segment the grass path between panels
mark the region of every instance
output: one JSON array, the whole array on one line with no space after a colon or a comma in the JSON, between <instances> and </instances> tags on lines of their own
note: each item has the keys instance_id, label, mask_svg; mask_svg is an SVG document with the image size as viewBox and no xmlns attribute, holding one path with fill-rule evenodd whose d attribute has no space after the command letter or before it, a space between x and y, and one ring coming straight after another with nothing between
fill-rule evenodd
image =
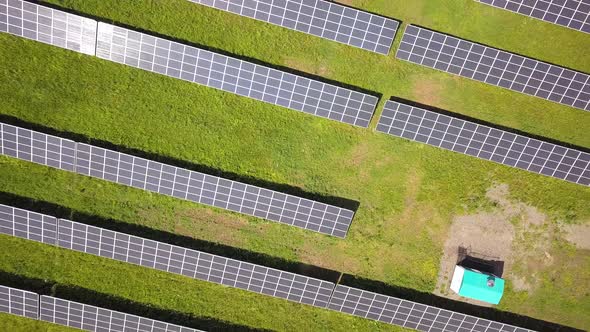
<instances>
[{"instance_id":1,"label":"grass path between panels","mask_svg":"<svg viewBox=\"0 0 590 332\"><path fill-rule=\"evenodd\" d=\"M0 313L0 330L4 331L19 332L71 332L80 331L80 330L72 328L62 326L54 324L47 322L35 320L3 313Z\"/></svg>"},{"instance_id":2,"label":"grass path between panels","mask_svg":"<svg viewBox=\"0 0 590 332\"><path fill-rule=\"evenodd\" d=\"M304 114L7 35L0 35L0 97L3 101L2 114L25 121L137 149L267 181L299 187L307 192L343 197L361 202L347 240L339 240L297 229L9 159L0 157L0 190L13 195L32 198L102 218L113 219L222 244L296 262L302 262L428 293L434 289L444 240L454 216L491 208L484 192L495 183L508 184L512 198L538 208L554 222L585 223L590 219L590 191L580 186L494 164ZM386 57L192 4L185 0L149 1L51 0L53 4L158 33L382 93L382 102L393 95L516 129L586 147L590 146L590 113L395 60L393 53ZM576 69L590 72L590 58L579 49L590 49L590 41L584 34L496 10L470 0L422 1L377 1L352 1L353 5L382 14ZM547 270L540 276L546 281L536 291L522 292L509 287L500 309L583 328L590 327L590 318L580 318L587 308L589 290L583 273L590 263L582 258L581 264L569 267L567 278L553 279ZM39 262L40 266L23 265L21 273L39 278L48 263ZM226 303L218 298L208 297L199 299L215 308ZM264 300L244 300L249 308L265 308ZM291 320L292 313L276 314L274 323ZM579 292L560 292L570 284L582 285ZM12 251L22 250L3 238L0 243ZM64 273L59 280L73 283L78 277ZM569 254L587 258L587 252L573 248ZM130 293L133 289L123 287L104 291ZM194 284L183 280L177 282L185 291ZM96 274L104 279L114 275L111 271ZM145 296L141 300L151 304L158 299ZM547 48L548 39L561 47ZM99 283L88 283L87 288L101 288ZM129 275L139 268L127 267Z\"/></svg>"}]
</instances>

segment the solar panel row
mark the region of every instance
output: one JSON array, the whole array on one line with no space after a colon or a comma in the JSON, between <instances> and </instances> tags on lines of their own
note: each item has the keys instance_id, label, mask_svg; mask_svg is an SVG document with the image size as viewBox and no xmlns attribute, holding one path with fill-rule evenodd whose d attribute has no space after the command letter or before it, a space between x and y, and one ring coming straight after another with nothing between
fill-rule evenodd
<instances>
[{"instance_id":1,"label":"solar panel row","mask_svg":"<svg viewBox=\"0 0 590 332\"><path fill-rule=\"evenodd\" d=\"M344 238L352 221L354 211L258 187L133 156L85 144L67 140L22 128L0 123L0 152L4 155L78 173L137 188L257 217L325 234Z\"/></svg>"},{"instance_id":2,"label":"solar panel row","mask_svg":"<svg viewBox=\"0 0 590 332\"><path fill-rule=\"evenodd\" d=\"M37 213L0 204L0 229L1 233L31 240L35 240L60 247L181 275L297 302L325 308L328 304L331 293L334 287L333 283L288 272L223 257L126 234ZM40 220L45 220L44 229L51 229L51 232L41 231ZM44 232L44 241L40 241L39 234Z\"/></svg>"},{"instance_id":3,"label":"solar panel row","mask_svg":"<svg viewBox=\"0 0 590 332\"><path fill-rule=\"evenodd\" d=\"M535 96L555 102L588 111L590 110L590 75L546 63L461 39L452 36L415 26L409 25L405 31L399 48L396 55L397 58L418 64L526 94Z\"/></svg>"},{"instance_id":4,"label":"solar panel row","mask_svg":"<svg viewBox=\"0 0 590 332\"><path fill-rule=\"evenodd\" d=\"M160 38L118 27L61 11L20 0L0 0L0 32L5 32L105 59L123 64L214 88L321 117L363 127L367 127L374 112L378 99L377 97L296 75Z\"/></svg>"},{"instance_id":5,"label":"solar panel row","mask_svg":"<svg viewBox=\"0 0 590 332\"><path fill-rule=\"evenodd\" d=\"M138 316L71 301L49 296L40 295L40 320L74 328L90 331L99 332L198 332L198 330Z\"/></svg>"},{"instance_id":6,"label":"solar panel row","mask_svg":"<svg viewBox=\"0 0 590 332\"><path fill-rule=\"evenodd\" d=\"M65 248L151 268L254 292L320 307L326 307L334 284L324 281L266 267L180 247L87 225L61 219L59 219L59 237L58 246Z\"/></svg>"},{"instance_id":7,"label":"solar panel row","mask_svg":"<svg viewBox=\"0 0 590 332\"><path fill-rule=\"evenodd\" d=\"M75 171L76 153L76 142L69 140L17 127L0 123L0 150L1 154L28 161L68 171Z\"/></svg>"},{"instance_id":8,"label":"solar panel row","mask_svg":"<svg viewBox=\"0 0 590 332\"><path fill-rule=\"evenodd\" d=\"M397 21L347 7L334 3L322 0L188 0L192 2L211 7L305 33L385 55L389 53L390 48L399 24Z\"/></svg>"},{"instance_id":9,"label":"solar panel row","mask_svg":"<svg viewBox=\"0 0 590 332\"><path fill-rule=\"evenodd\" d=\"M325 308L387 323L424 331L507 332L522 332L529 331L508 325L387 296L373 293L304 276L180 247L58 218L58 238L47 242L60 247L199 279L315 306ZM69 326L78 327L86 325L104 327L109 318L118 319L113 326L119 328L125 319L121 313L111 314L101 312L93 307L50 298L42 301L41 312L41 319ZM7 219L13 219L19 216L29 216L29 219L24 218L21 224L34 224L41 216L47 219L51 217L20 209L0 205L0 211L8 211L3 214L14 214ZM28 234L18 234L11 231L5 233L28 239L33 238ZM0 312L8 307L2 300L5 296L0 295ZM138 318L128 319L133 327L138 326ZM22 308L22 303L17 301L16 308Z\"/></svg>"},{"instance_id":10,"label":"solar panel row","mask_svg":"<svg viewBox=\"0 0 590 332\"><path fill-rule=\"evenodd\" d=\"M584 152L486 126L396 102L388 101L385 106L377 127L377 131L427 144L487 160L587 186L590 186L590 154Z\"/></svg>"},{"instance_id":11,"label":"solar panel row","mask_svg":"<svg viewBox=\"0 0 590 332\"><path fill-rule=\"evenodd\" d=\"M39 296L35 293L34 293L0 285L0 312L11 314L34 319L38 319Z\"/></svg>"},{"instance_id":12,"label":"solar panel row","mask_svg":"<svg viewBox=\"0 0 590 332\"><path fill-rule=\"evenodd\" d=\"M418 303L366 291L341 285L337 285L331 298L329 308L341 312L394 325L426 332L528 332L529 330L472 316L446 310Z\"/></svg>"},{"instance_id":13,"label":"solar panel row","mask_svg":"<svg viewBox=\"0 0 590 332\"><path fill-rule=\"evenodd\" d=\"M0 32L5 32L22 37L82 53L90 55L95 55L97 21L28 2L19 0L0 0Z\"/></svg>"},{"instance_id":14,"label":"solar panel row","mask_svg":"<svg viewBox=\"0 0 590 332\"><path fill-rule=\"evenodd\" d=\"M100 58L218 89L228 92L318 116L363 127L367 127L374 111L378 100L373 96L270 68L190 46L100 22L98 26L97 49L96 55Z\"/></svg>"},{"instance_id":15,"label":"solar panel row","mask_svg":"<svg viewBox=\"0 0 590 332\"><path fill-rule=\"evenodd\" d=\"M48 296L40 296L35 293L0 285L0 312L58 324L88 331L103 332L198 332L199 330L184 327L150 319L102 308Z\"/></svg>"},{"instance_id":16,"label":"solar panel row","mask_svg":"<svg viewBox=\"0 0 590 332\"><path fill-rule=\"evenodd\" d=\"M53 245L57 244L57 219L53 217L46 215L12 207L0 204L0 233L26 239Z\"/></svg>"},{"instance_id":17,"label":"solar panel row","mask_svg":"<svg viewBox=\"0 0 590 332\"><path fill-rule=\"evenodd\" d=\"M475 0L479 2L541 20L559 25L583 32L590 33L590 3L586 0Z\"/></svg>"}]
</instances>

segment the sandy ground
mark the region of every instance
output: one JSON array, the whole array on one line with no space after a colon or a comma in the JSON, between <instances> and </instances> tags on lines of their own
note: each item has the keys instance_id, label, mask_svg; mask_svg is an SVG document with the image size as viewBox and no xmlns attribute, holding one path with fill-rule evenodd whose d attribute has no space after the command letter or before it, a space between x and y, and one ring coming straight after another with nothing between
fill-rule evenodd
<instances>
[{"instance_id":1,"label":"sandy ground","mask_svg":"<svg viewBox=\"0 0 590 332\"><path fill-rule=\"evenodd\" d=\"M465 247L475 256L496 260L504 261L503 277L511 282L514 288L521 291L534 291L536 284L535 271L552 264L553 260L550 253L551 241L561 233L557 227L549 223L547 216L532 206L510 199L508 185L498 184L488 189L486 196L494 206L493 210L480 213L455 217L444 246L444 253L441 261L435 294L453 299L484 306L491 306L490 304L461 297L449 289L453 271L458 259L458 247ZM581 247L588 246L590 241L590 227L586 226L580 231L581 226L572 226L573 230L569 232L565 230L566 238Z\"/></svg>"},{"instance_id":2,"label":"sandy ground","mask_svg":"<svg viewBox=\"0 0 590 332\"><path fill-rule=\"evenodd\" d=\"M576 246L577 248L590 250L590 225L566 225L561 227L564 232L565 239Z\"/></svg>"}]
</instances>

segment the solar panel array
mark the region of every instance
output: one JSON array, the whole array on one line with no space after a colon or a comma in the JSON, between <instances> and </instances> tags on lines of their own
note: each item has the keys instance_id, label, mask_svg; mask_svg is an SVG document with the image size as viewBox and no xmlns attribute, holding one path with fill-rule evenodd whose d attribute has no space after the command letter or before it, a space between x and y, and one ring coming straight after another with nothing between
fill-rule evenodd
<instances>
[{"instance_id":1,"label":"solar panel array","mask_svg":"<svg viewBox=\"0 0 590 332\"><path fill-rule=\"evenodd\" d=\"M0 32L5 32L22 37L82 53L90 55L95 55L97 21L28 2L19 0L0 0Z\"/></svg>"},{"instance_id":2,"label":"solar panel array","mask_svg":"<svg viewBox=\"0 0 590 332\"><path fill-rule=\"evenodd\" d=\"M411 25L406 28L396 56L400 59L490 84L584 110L590 110L590 75L564 68L471 42L415 26Z\"/></svg>"},{"instance_id":3,"label":"solar panel array","mask_svg":"<svg viewBox=\"0 0 590 332\"><path fill-rule=\"evenodd\" d=\"M11 314L34 319L38 319L39 296L35 293L34 293L0 285L0 312Z\"/></svg>"},{"instance_id":4,"label":"solar panel array","mask_svg":"<svg viewBox=\"0 0 590 332\"><path fill-rule=\"evenodd\" d=\"M447 331L524 332L529 330L517 328L507 325L378 294L296 274L202 252L62 219L58 219L58 229L57 238L47 242L60 247L185 276L323 308L325 308L387 323L425 331ZM63 300L42 296L41 311L41 319L68 326L93 330L105 330L107 320L115 323L109 327L118 331L129 331L121 329L122 324L134 332L137 328L150 326L149 320L134 316ZM6 288L0 288L0 311L11 312L11 302L16 314L30 313L28 317L35 318L37 302L33 301L22 302L25 296L9 298ZM30 215L35 213L12 207L12 213L16 216L26 212ZM26 299L37 299L27 294ZM177 326L165 325L174 330ZM32 238L25 234L22 238Z\"/></svg>"},{"instance_id":5,"label":"solar panel array","mask_svg":"<svg viewBox=\"0 0 590 332\"><path fill-rule=\"evenodd\" d=\"M100 256L194 278L289 300L321 307L327 306L331 292L334 287L333 283L253 264L159 242L70 221L59 219L59 237L58 246L69 249Z\"/></svg>"},{"instance_id":6,"label":"solar panel array","mask_svg":"<svg viewBox=\"0 0 590 332\"><path fill-rule=\"evenodd\" d=\"M0 123L0 150L1 154L28 161L68 171L75 171L76 146L76 142L50 135L6 124Z\"/></svg>"},{"instance_id":7,"label":"solar panel array","mask_svg":"<svg viewBox=\"0 0 590 332\"><path fill-rule=\"evenodd\" d=\"M399 25L397 21L323 0L188 0L194 3L204 5L287 28L378 53L387 55L389 51Z\"/></svg>"},{"instance_id":8,"label":"solar panel array","mask_svg":"<svg viewBox=\"0 0 590 332\"><path fill-rule=\"evenodd\" d=\"M99 22L96 57L214 88L314 115L367 128L378 101L377 97L339 87L241 60L127 29Z\"/></svg>"},{"instance_id":9,"label":"solar panel array","mask_svg":"<svg viewBox=\"0 0 590 332\"><path fill-rule=\"evenodd\" d=\"M559 25L583 32L590 33L590 3L586 0L476 0L476 1L493 6L534 18Z\"/></svg>"},{"instance_id":10,"label":"solar panel array","mask_svg":"<svg viewBox=\"0 0 590 332\"><path fill-rule=\"evenodd\" d=\"M57 234L57 219L53 217L1 204L0 205L0 234L4 234L49 244L56 244Z\"/></svg>"},{"instance_id":11,"label":"solar panel array","mask_svg":"<svg viewBox=\"0 0 590 332\"><path fill-rule=\"evenodd\" d=\"M325 234L344 238L352 221L353 211L314 201L222 178L180 168L118 152L72 141L22 128L0 123L0 151L5 155L98 178L133 187L262 218Z\"/></svg>"},{"instance_id":12,"label":"solar panel array","mask_svg":"<svg viewBox=\"0 0 590 332\"><path fill-rule=\"evenodd\" d=\"M506 165L565 180L586 186L590 186L590 154L584 152L486 126L396 102L388 101L377 126L378 131L412 140Z\"/></svg>"},{"instance_id":13,"label":"solar panel array","mask_svg":"<svg viewBox=\"0 0 590 332\"><path fill-rule=\"evenodd\" d=\"M341 285L337 285L330 302L329 308L341 312L390 324L423 331L434 332L453 332L457 331L466 332L526 332L530 330L454 312L393 297L383 295Z\"/></svg>"},{"instance_id":14,"label":"solar panel array","mask_svg":"<svg viewBox=\"0 0 590 332\"><path fill-rule=\"evenodd\" d=\"M89 331L150 332L198 332L198 330L151 319L80 303L49 296L40 295L40 320Z\"/></svg>"}]
</instances>

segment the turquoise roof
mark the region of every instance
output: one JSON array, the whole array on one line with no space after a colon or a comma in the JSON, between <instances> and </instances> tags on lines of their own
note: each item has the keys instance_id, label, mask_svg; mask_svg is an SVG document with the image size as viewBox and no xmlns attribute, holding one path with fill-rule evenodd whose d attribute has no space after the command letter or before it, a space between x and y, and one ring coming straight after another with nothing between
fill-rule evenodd
<instances>
[{"instance_id":1,"label":"turquoise roof","mask_svg":"<svg viewBox=\"0 0 590 332\"><path fill-rule=\"evenodd\" d=\"M470 298L494 304L498 304L503 294L505 281L503 279L465 268L465 270L461 286L459 291L459 295ZM489 286L488 280L493 281L493 286Z\"/></svg>"}]
</instances>

